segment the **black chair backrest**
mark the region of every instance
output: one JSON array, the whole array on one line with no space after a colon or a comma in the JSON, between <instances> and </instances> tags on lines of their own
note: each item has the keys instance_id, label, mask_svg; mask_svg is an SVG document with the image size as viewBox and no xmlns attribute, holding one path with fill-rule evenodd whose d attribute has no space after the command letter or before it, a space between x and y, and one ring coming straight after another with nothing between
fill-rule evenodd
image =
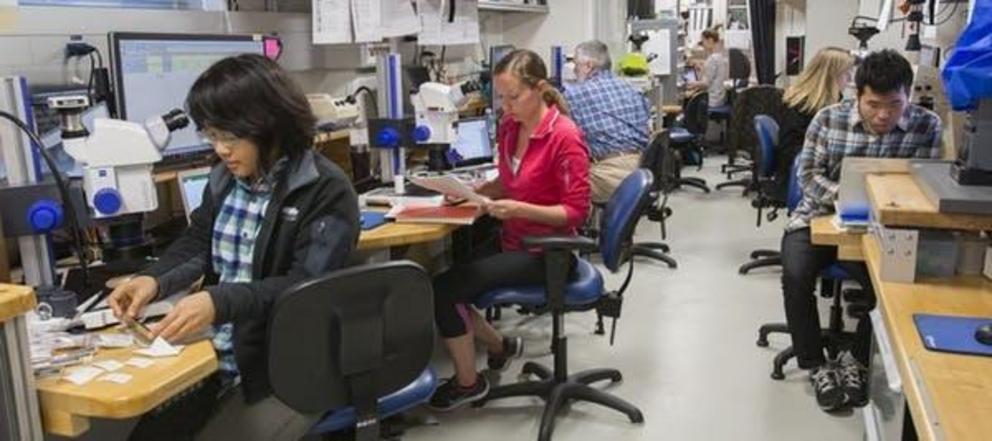
<instances>
[{"instance_id":1,"label":"black chair backrest","mask_svg":"<svg viewBox=\"0 0 992 441\"><path fill-rule=\"evenodd\" d=\"M670 148L669 132L666 128L654 133L647 147L640 157L640 167L648 170L652 172L654 179L651 187L651 191L659 191L665 188L665 184L677 177L677 173L675 167L673 153Z\"/></svg>"},{"instance_id":2,"label":"black chair backrest","mask_svg":"<svg viewBox=\"0 0 992 441\"><path fill-rule=\"evenodd\" d=\"M729 78L736 81L743 80L745 85L751 74L751 64L749 59L745 52L737 48L732 48L728 50Z\"/></svg>"},{"instance_id":3,"label":"black chair backrest","mask_svg":"<svg viewBox=\"0 0 992 441\"><path fill-rule=\"evenodd\" d=\"M754 117L760 114L768 115L773 119L778 120L783 110L782 95L782 89L765 85L750 87L739 91L733 105L727 139L728 152L742 150L750 153L755 157L758 145L757 135L754 129Z\"/></svg>"},{"instance_id":4,"label":"black chair backrest","mask_svg":"<svg viewBox=\"0 0 992 441\"><path fill-rule=\"evenodd\" d=\"M303 413L317 413L352 405L361 413L362 403L375 405L377 399L402 388L418 377L428 365L433 351L434 335L432 280L421 267L412 262L397 261L348 268L315 278L292 287L277 300L271 317L269 333L269 373L274 395L290 407Z\"/></svg>"},{"instance_id":5,"label":"black chair backrest","mask_svg":"<svg viewBox=\"0 0 992 441\"><path fill-rule=\"evenodd\" d=\"M706 131L708 119L708 93L698 93L690 97L684 108L684 124L686 129L691 133L695 135L703 135Z\"/></svg>"}]
</instances>

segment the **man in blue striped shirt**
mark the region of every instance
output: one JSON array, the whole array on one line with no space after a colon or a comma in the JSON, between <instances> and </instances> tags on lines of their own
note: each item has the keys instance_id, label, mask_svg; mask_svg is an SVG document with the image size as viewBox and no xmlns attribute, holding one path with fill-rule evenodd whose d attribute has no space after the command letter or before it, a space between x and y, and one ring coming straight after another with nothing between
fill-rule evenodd
<instances>
[{"instance_id":1,"label":"man in blue striped shirt","mask_svg":"<svg viewBox=\"0 0 992 441\"><path fill-rule=\"evenodd\" d=\"M648 145L650 109L648 101L633 86L611 73L611 60L607 46L599 41L593 40L579 44L575 51L575 69L578 82L567 87L564 94L570 109L572 118L582 130L590 150L591 163L589 173L593 201L599 203L606 202L621 181L638 167L640 154Z\"/></svg>"}]
</instances>

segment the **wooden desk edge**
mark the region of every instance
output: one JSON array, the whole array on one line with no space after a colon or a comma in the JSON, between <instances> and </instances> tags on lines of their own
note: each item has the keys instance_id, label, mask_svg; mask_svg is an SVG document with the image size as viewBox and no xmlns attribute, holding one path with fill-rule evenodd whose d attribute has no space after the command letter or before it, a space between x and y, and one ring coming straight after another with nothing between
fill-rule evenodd
<instances>
[{"instance_id":1,"label":"wooden desk edge","mask_svg":"<svg viewBox=\"0 0 992 441\"><path fill-rule=\"evenodd\" d=\"M45 431L56 435L76 437L89 429L88 418L98 418L121 419L139 416L167 401L177 394L189 388L205 378L217 369L218 363L210 341L203 341L189 346L183 351L197 350L196 358L184 361L189 370L181 372L157 389L141 391L128 396L116 397L112 400L99 400L94 397L58 390L57 384L54 389L38 384L38 393ZM92 411L95 407L106 411L100 412Z\"/></svg>"},{"instance_id":2,"label":"wooden desk edge","mask_svg":"<svg viewBox=\"0 0 992 441\"><path fill-rule=\"evenodd\" d=\"M6 322L12 318L31 310L35 307L37 302L34 290L30 287L20 285L4 284L0 284L0 323Z\"/></svg>"},{"instance_id":3,"label":"wooden desk edge","mask_svg":"<svg viewBox=\"0 0 992 441\"><path fill-rule=\"evenodd\" d=\"M916 431L921 441L933 441L938 440L933 428L933 424L928 413L921 393L918 389L914 372L910 363L911 358L903 352L903 348L894 342L890 343L902 381L902 386L912 417ZM865 235L862 239L866 264L869 270L869 274L875 289L878 300L877 306L883 313L881 314L887 333L890 337L898 335L894 314L884 313L887 303L887 296L882 293L885 282L880 279L880 250L875 238L870 235Z\"/></svg>"},{"instance_id":4,"label":"wooden desk edge","mask_svg":"<svg viewBox=\"0 0 992 441\"><path fill-rule=\"evenodd\" d=\"M375 229L361 232L357 250L364 251L429 242L440 240L458 228L461 225L443 224L402 224L390 223ZM424 228L413 233L394 232L398 227L416 225Z\"/></svg>"}]
</instances>

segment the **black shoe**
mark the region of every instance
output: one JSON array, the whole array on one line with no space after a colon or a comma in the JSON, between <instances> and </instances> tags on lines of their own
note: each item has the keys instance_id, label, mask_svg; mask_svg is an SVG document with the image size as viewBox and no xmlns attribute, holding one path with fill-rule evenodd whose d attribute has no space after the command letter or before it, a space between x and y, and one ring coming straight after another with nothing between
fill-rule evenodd
<instances>
[{"instance_id":1,"label":"black shoe","mask_svg":"<svg viewBox=\"0 0 992 441\"><path fill-rule=\"evenodd\" d=\"M867 388L867 382L868 370L849 352L843 352L838 359L839 365L837 370L837 374L839 378L840 385L846 396L845 404L855 407L863 407L868 403Z\"/></svg>"},{"instance_id":2,"label":"black shoe","mask_svg":"<svg viewBox=\"0 0 992 441\"><path fill-rule=\"evenodd\" d=\"M505 371L509 366L512 359L521 357L523 353L524 345L522 338L518 337L503 337L503 350L499 353L489 353L487 363L490 370L500 372Z\"/></svg>"},{"instance_id":3,"label":"black shoe","mask_svg":"<svg viewBox=\"0 0 992 441\"><path fill-rule=\"evenodd\" d=\"M435 411L444 412L450 411L482 399L488 394L490 387L488 382L485 377L481 375L477 375L475 385L469 388L463 388L459 386L456 377L452 377L438 387L428 404L427 407Z\"/></svg>"},{"instance_id":4,"label":"black shoe","mask_svg":"<svg viewBox=\"0 0 992 441\"><path fill-rule=\"evenodd\" d=\"M837 410L844 406L845 400L845 395L844 391L840 386L835 368L830 364L825 364L810 371L810 379L816 395L817 402L821 409L828 412Z\"/></svg>"}]
</instances>

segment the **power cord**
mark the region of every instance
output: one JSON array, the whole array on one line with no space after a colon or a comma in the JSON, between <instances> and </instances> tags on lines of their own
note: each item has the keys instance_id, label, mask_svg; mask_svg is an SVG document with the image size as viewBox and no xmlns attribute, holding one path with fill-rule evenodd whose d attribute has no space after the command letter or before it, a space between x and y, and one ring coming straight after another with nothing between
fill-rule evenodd
<instances>
[{"instance_id":1,"label":"power cord","mask_svg":"<svg viewBox=\"0 0 992 441\"><path fill-rule=\"evenodd\" d=\"M54 179L65 208L64 212L67 220L70 225L69 229L74 243L75 254L81 265L84 283L88 283L89 277L88 269L89 263L85 247L86 242L83 236L83 230L80 222L76 215L75 210L69 192L69 187L59 171L55 162L50 153L44 148L44 144L38 136L21 120L13 114L0 110L0 117L12 122L22 131L27 134L38 151L49 169Z\"/></svg>"}]
</instances>

